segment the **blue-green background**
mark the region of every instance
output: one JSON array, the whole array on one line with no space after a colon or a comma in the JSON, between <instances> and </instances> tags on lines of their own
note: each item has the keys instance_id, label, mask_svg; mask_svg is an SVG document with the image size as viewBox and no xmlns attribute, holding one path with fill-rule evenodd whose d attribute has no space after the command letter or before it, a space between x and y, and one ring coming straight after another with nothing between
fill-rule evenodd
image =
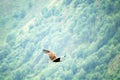
<instances>
[{"instance_id":1,"label":"blue-green background","mask_svg":"<svg viewBox=\"0 0 120 80\"><path fill-rule=\"evenodd\" d=\"M120 0L1 0L0 3L0 80L120 80ZM50 61L47 55L43 54L42 49L46 49L51 50L55 52L57 56L66 56L61 63L54 63Z\"/></svg>"}]
</instances>

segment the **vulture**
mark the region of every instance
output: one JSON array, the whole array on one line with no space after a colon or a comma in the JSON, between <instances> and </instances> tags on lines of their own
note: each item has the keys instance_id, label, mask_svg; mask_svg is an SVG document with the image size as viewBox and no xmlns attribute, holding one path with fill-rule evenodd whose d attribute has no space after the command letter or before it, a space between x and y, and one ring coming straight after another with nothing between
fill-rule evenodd
<instances>
[{"instance_id":1,"label":"vulture","mask_svg":"<svg viewBox=\"0 0 120 80\"><path fill-rule=\"evenodd\" d=\"M54 62L61 62L61 57L59 57L57 58L55 53L51 51L44 49L43 48L43 52L48 55L51 61Z\"/></svg>"}]
</instances>

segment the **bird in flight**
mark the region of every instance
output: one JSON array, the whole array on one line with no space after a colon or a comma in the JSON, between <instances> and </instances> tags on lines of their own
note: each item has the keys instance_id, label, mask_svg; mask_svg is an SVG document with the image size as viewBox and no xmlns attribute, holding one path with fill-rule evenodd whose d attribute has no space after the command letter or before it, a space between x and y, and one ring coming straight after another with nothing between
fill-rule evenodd
<instances>
[{"instance_id":1,"label":"bird in flight","mask_svg":"<svg viewBox=\"0 0 120 80\"><path fill-rule=\"evenodd\" d=\"M61 57L59 57L57 58L55 53L51 51L44 49L43 48L43 52L47 54L48 54L48 55L50 59L51 60L53 61L51 62L61 62Z\"/></svg>"}]
</instances>

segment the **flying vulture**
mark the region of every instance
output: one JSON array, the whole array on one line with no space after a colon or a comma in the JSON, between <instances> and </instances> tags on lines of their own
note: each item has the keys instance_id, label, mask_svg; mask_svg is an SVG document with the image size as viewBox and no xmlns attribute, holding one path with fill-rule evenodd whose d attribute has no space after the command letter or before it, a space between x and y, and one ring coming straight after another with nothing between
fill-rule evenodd
<instances>
[{"instance_id":1,"label":"flying vulture","mask_svg":"<svg viewBox=\"0 0 120 80\"><path fill-rule=\"evenodd\" d=\"M61 57L59 57L57 58L55 53L51 51L44 49L43 48L43 52L47 54L48 54L48 55L50 59L51 60L53 61L51 62L61 62Z\"/></svg>"}]
</instances>

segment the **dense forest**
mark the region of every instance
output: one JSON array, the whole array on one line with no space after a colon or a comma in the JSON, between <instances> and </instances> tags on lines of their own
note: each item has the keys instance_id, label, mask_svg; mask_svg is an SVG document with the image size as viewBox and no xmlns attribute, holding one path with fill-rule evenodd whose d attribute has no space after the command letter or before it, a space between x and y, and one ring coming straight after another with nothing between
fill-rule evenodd
<instances>
[{"instance_id":1,"label":"dense forest","mask_svg":"<svg viewBox=\"0 0 120 80\"><path fill-rule=\"evenodd\" d=\"M2 0L0 3L0 80L120 80L120 0ZM66 56L62 60L62 62L56 63L50 61L48 56L41 51L44 49L55 51L57 56Z\"/></svg>"}]
</instances>

